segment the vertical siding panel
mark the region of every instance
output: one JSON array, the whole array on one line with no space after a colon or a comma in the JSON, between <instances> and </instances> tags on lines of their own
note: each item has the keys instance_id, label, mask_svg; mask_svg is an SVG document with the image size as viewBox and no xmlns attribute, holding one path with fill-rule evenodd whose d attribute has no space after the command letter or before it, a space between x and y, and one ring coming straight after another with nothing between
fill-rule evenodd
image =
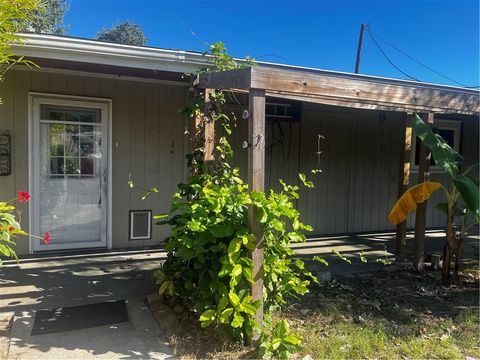
<instances>
[{"instance_id":1,"label":"vertical siding panel","mask_svg":"<svg viewBox=\"0 0 480 360\"><path fill-rule=\"evenodd\" d=\"M22 150L17 145L15 139L15 105L14 100L16 75L19 71L10 71L5 74L4 81L0 83L0 98L2 102L0 106L0 130L8 130L11 136L11 149L12 155L11 159L12 171L11 175L7 176L0 176L0 198L3 201L12 198L15 193L15 182L16 170L14 158L16 152Z\"/></svg>"},{"instance_id":2,"label":"vertical siding panel","mask_svg":"<svg viewBox=\"0 0 480 360\"><path fill-rule=\"evenodd\" d=\"M359 136L359 146L357 156L357 163L356 176L357 178L355 202L355 231L359 232L363 230L364 218L365 190L365 183L367 159L368 159L367 144L372 140L367 138L369 135L369 124L368 120L363 113L359 112L357 115L357 120L359 123L359 130L356 135Z\"/></svg>"},{"instance_id":3,"label":"vertical siding panel","mask_svg":"<svg viewBox=\"0 0 480 360\"><path fill-rule=\"evenodd\" d=\"M136 82L131 82L130 111L130 125L129 129L130 141L130 172L134 180L137 185L144 188L148 186L145 181L145 95L145 89L143 84ZM142 191L130 191L130 210L139 210L144 209L144 204L141 199ZM129 247L143 246L144 240L137 240L129 242ZM124 184L126 184L127 178L123 178Z\"/></svg>"},{"instance_id":4,"label":"vertical siding panel","mask_svg":"<svg viewBox=\"0 0 480 360\"><path fill-rule=\"evenodd\" d=\"M300 171L305 172L309 165L309 161L312 157L308 154L307 154L309 146L310 138L310 134L304 130L309 128L309 116L308 112L304 109L301 119L300 136L299 134L301 145L299 150L300 164ZM300 197L298 203L298 209L300 212L300 217L301 221L310 225L313 227L313 234L318 234L319 232L316 224L309 222L308 213L308 201L309 197L307 193L302 189L299 193ZM318 181L315 188L312 192L310 197L315 198L318 191Z\"/></svg>"},{"instance_id":5,"label":"vertical siding panel","mask_svg":"<svg viewBox=\"0 0 480 360\"><path fill-rule=\"evenodd\" d=\"M112 103L113 102L114 94L114 80L110 79L108 79L102 78L104 79L100 79L100 97L105 98L112 99Z\"/></svg>"},{"instance_id":6,"label":"vertical siding panel","mask_svg":"<svg viewBox=\"0 0 480 360\"><path fill-rule=\"evenodd\" d=\"M339 144L338 153L339 158L338 162L337 181L337 204L335 224L335 232L339 233L346 232L348 228L348 154L352 145L352 140L350 136L349 123L350 125L350 115L343 115L343 113L338 122L338 135L337 140Z\"/></svg>"},{"instance_id":7,"label":"vertical siding panel","mask_svg":"<svg viewBox=\"0 0 480 360\"><path fill-rule=\"evenodd\" d=\"M391 159L390 149L389 145L390 141L389 136L389 128L387 115L384 113L378 113L377 128L376 126L378 148L374 162L374 176L373 199L372 210L373 216L371 230L374 231L384 229L384 221L386 209L387 189L389 170Z\"/></svg>"},{"instance_id":8,"label":"vertical siding panel","mask_svg":"<svg viewBox=\"0 0 480 360\"><path fill-rule=\"evenodd\" d=\"M95 97L100 97L101 95L101 80L100 78L92 77L85 77L84 80L84 91L86 96Z\"/></svg>"},{"instance_id":9,"label":"vertical siding panel","mask_svg":"<svg viewBox=\"0 0 480 360\"><path fill-rule=\"evenodd\" d=\"M176 190L177 182L174 181L173 169L175 142L173 127L175 121L174 117L175 95L167 86L159 86L157 95L158 123L159 131L157 132L158 144L158 181L160 193L158 194L159 208L159 213L165 213L169 211L171 202L172 195ZM169 230L168 226L157 226L158 236L160 241L168 236Z\"/></svg>"},{"instance_id":10,"label":"vertical siding panel","mask_svg":"<svg viewBox=\"0 0 480 360\"><path fill-rule=\"evenodd\" d=\"M173 179L173 186L176 190L176 185L185 180L185 140L186 138L184 133L188 123L184 117L178 114L177 109L180 107L185 105L186 95L186 89L182 87L177 87L172 90L173 100L172 104L167 104L170 115L170 120L172 123L173 132L172 133L174 141L173 154L172 161L173 159L173 169L172 173Z\"/></svg>"},{"instance_id":11,"label":"vertical siding panel","mask_svg":"<svg viewBox=\"0 0 480 360\"><path fill-rule=\"evenodd\" d=\"M85 89L84 85L85 77L73 75L68 75L66 82L66 93L69 95L85 95Z\"/></svg>"},{"instance_id":12,"label":"vertical siding panel","mask_svg":"<svg viewBox=\"0 0 480 360\"><path fill-rule=\"evenodd\" d=\"M32 71L32 81L31 90L35 92L50 92L50 78L49 73L46 73L38 71Z\"/></svg>"},{"instance_id":13,"label":"vertical siding panel","mask_svg":"<svg viewBox=\"0 0 480 360\"><path fill-rule=\"evenodd\" d=\"M302 115L301 138L302 145L301 150L301 160L300 170L308 176L310 170L316 166L316 158L317 138L322 126L322 119L310 110ZM318 176L313 178L315 179L315 189L307 189L297 181L301 190L300 195L304 206L301 211L307 212L304 215L306 222L314 228L313 233L315 234L319 234L323 232L322 224L324 217L318 206L320 205L319 192L321 189L321 181Z\"/></svg>"},{"instance_id":14,"label":"vertical siding panel","mask_svg":"<svg viewBox=\"0 0 480 360\"><path fill-rule=\"evenodd\" d=\"M66 94L67 90L67 76L63 74L49 73L49 84L50 92L57 94Z\"/></svg>"},{"instance_id":15,"label":"vertical siding panel","mask_svg":"<svg viewBox=\"0 0 480 360\"><path fill-rule=\"evenodd\" d=\"M354 214L353 219L353 227L352 231L357 232L362 228L363 208L363 191L365 164L365 138L366 128L364 120L358 112L355 116L355 120L357 124L356 132L355 136L357 139L355 152L354 171L352 175L356 178L353 200L353 210Z\"/></svg>"},{"instance_id":16,"label":"vertical siding panel","mask_svg":"<svg viewBox=\"0 0 480 360\"><path fill-rule=\"evenodd\" d=\"M374 169L372 160L375 156L376 144L376 136L375 128L376 122L374 117L367 114L366 113L365 122L368 127L366 134L366 151L364 181L363 198L362 231L369 231L371 227L372 211L371 213L372 207L373 173Z\"/></svg>"},{"instance_id":17,"label":"vertical siding panel","mask_svg":"<svg viewBox=\"0 0 480 360\"><path fill-rule=\"evenodd\" d=\"M156 187L163 190L163 184L159 184L159 158L168 157L168 152L161 151L159 140L159 133L162 124L159 119L159 108L158 104L159 92L159 86L155 84L147 83L145 85L145 152L145 186L148 188ZM155 193L149 196L144 202L144 209L151 209L153 214L158 214L159 210L159 194ZM159 226L154 226L152 230L152 239L145 241L144 245L151 245L159 242Z\"/></svg>"},{"instance_id":18,"label":"vertical siding panel","mask_svg":"<svg viewBox=\"0 0 480 360\"><path fill-rule=\"evenodd\" d=\"M352 115L349 126L351 143L349 155L349 159L348 194L348 217L347 232L354 232L355 230L356 204L356 199L357 193L356 189L357 177L357 160L359 143L360 139L359 134L359 125L357 116Z\"/></svg>"},{"instance_id":19,"label":"vertical siding panel","mask_svg":"<svg viewBox=\"0 0 480 360\"><path fill-rule=\"evenodd\" d=\"M14 164L15 176L15 191L22 190L28 190L29 181L28 136L28 91L31 86L31 75L29 71L18 71L15 73L14 92L14 112L15 124L14 135L15 150L12 154L12 160ZM25 231L29 231L29 221L28 204L19 204L18 209L22 212L21 221L21 226ZM17 243L17 248L20 253L27 253L29 246L27 239L25 238ZM38 201L38 199L32 199L32 201Z\"/></svg>"},{"instance_id":20,"label":"vertical siding panel","mask_svg":"<svg viewBox=\"0 0 480 360\"><path fill-rule=\"evenodd\" d=\"M326 187L327 192L325 195L326 207L325 211L326 219L325 232L329 234L335 232L335 215L337 203L337 184L338 156L339 141L338 140L338 123L336 114L329 113L328 116L328 142L327 140L328 158L327 178Z\"/></svg>"},{"instance_id":21,"label":"vertical siding panel","mask_svg":"<svg viewBox=\"0 0 480 360\"><path fill-rule=\"evenodd\" d=\"M333 169L333 163L329 160L334 157L331 150L332 148L331 144L333 140L331 130L330 113L323 113L325 114L315 115L314 119L318 119L319 125L317 132L325 137L321 140L321 168L322 172L319 178L317 197L313 198L316 202L316 206L314 215L318 216L317 222L320 233L323 234L328 232L328 218L327 214L334 208L328 203L328 191L329 193L328 185L331 174L330 169ZM313 139L312 146L317 143L318 136L314 136ZM307 128L304 130L309 134L309 129Z\"/></svg>"},{"instance_id":22,"label":"vertical siding panel","mask_svg":"<svg viewBox=\"0 0 480 360\"><path fill-rule=\"evenodd\" d=\"M113 127L112 135L114 147L112 172L113 172L112 180L113 208L113 246L117 248L123 248L128 247L129 243L128 238L128 227L129 196L127 196L127 190L126 183L130 170L130 138L129 134L130 124L130 83L118 80L114 82L114 99L112 103Z\"/></svg>"}]
</instances>

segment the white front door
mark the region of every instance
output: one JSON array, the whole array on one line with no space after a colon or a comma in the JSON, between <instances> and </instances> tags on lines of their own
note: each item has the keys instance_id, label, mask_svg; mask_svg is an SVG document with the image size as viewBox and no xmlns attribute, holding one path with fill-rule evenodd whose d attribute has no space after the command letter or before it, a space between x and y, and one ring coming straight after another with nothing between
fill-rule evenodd
<instances>
[{"instance_id":1,"label":"white front door","mask_svg":"<svg viewBox=\"0 0 480 360\"><path fill-rule=\"evenodd\" d=\"M51 236L50 244L46 245L38 240L34 240L34 251L107 247L107 218L108 192L107 161L108 143L107 139L108 123L108 105L104 103L50 98L33 98L33 215L34 233L40 235L48 231Z\"/></svg>"}]
</instances>

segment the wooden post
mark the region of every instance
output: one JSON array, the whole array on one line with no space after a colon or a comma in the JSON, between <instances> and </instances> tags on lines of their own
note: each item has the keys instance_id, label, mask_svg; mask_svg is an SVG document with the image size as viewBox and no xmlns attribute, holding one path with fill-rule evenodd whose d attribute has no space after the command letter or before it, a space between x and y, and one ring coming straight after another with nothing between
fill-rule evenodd
<instances>
[{"instance_id":1,"label":"wooden post","mask_svg":"<svg viewBox=\"0 0 480 360\"><path fill-rule=\"evenodd\" d=\"M205 122L204 127L205 144L204 151L204 163L206 164L208 171L212 170L214 159L213 153L214 149L215 141L215 123L212 119L208 118L208 121ZM205 95L204 93L205 101L205 107L204 111L206 115L211 111L210 104L210 94L216 90L210 89L205 89Z\"/></svg>"},{"instance_id":2,"label":"wooden post","mask_svg":"<svg viewBox=\"0 0 480 360\"><path fill-rule=\"evenodd\" d=\"M408 189L410 180L411 153L412 137L412 131L411 118L412 114L405 114L403 121L404 124L400 152L399 170L398 193L398 199L402 196L404 192ZM396 226L396 261L401 262L405 261L406 238L407 220L406 220Z\"/></svg>"},{"instance_id":3,"label":"wooden post","mask_svg":"<svg viewBox=\"0 0 480 360\"><path fill-rule=\"evenodd\" d=\"M249 95L249 110L248 141L249 145L248 152L248 182L250 190L264 192L265 146L265 90L251 89ZM254 282L252 285L252 293L253 301L261 300L261 304L254 319L261 325L263 324L263 266L264 256L263 251L264 247L262 226L256 219L256 209L251 205L248 210L248 222L250 229L256 238L256 246L251 255L253 262L253 274ZM259 339L259 334L255 333L252 340L255 344Z\"/></svg>"},{"instance_id":4,"label":"wooden post","mask_svg":"<svg viewBox=\"0 0 480 360\"><path fill-rule=\"evenodd\" d=\"M426 222L427 200L417 206L415 218L415 238L414 243L413 266L418 271L422 270L424 265L424 252L425 236ZM419 157L418 184L428 180L429 174L429 167L431 154L424 145L423 142L420 142ZM422 116L423 120L429 125L433 123L434 113L429 113Z\"/></svg>"},{"instance_id":5,"label":"wooden post","mask_svg":"<svg viewBox=\"0 0 480 360\"><path fill-rule=\"evenodd\" d=\"M214 158L213 154L215 137L215 126L214 121L208 121L202 122L206 119L200 116L196 116L195 121L195 132L196 136L200 136L200 134L203 130L204 142L204 148L203 159L208 171L213 165ZM210 93L216 90L211 89L204 89L204 99L205 105L203 111L206 117L209 115L210 109Z\"/></svg>"}]
</instances>

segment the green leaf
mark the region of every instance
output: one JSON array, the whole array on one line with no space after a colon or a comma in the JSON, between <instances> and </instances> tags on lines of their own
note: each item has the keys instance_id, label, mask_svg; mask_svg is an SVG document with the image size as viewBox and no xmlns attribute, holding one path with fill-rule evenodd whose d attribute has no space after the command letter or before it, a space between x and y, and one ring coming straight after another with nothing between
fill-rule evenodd
<instances>
[{"instance_id":1,"label":"green leaf","mask_svg":"<svg viewBox=\"0 0 480 360\"><path fill-rule=\"evenodd\" d=\"M293 242L304 242L306 238L305 239L305 235L299 232L289 232L288 235L289 239Z\"/></svg>"},{"instance_id":2,"label":"green leaf","mask_svg":"<svg viewBox=\"0 0 480 360\"><path fill-rule=\"evenodd\" d=\"M288 320L282 319L276 325L272 333L272 336L275 336L280 338L284 338L289 331L289 325L287 321Z\"/></svg>"},{"instance_id":3,"label":"green leaf","mask_svg":"<svg viewBox=\"0 0 480 360\"><path fill-rule=\"evenodd\" d=\"M277 218L273 218L270 222L271 226L276 230L279 231L284 231L284 223L278 219Z\"/></svg>"},{"instance_id":4,"label":"green leaf","mask_svg":"<svg viewBox=\"0 0 480 360\"><path fill-rule=\"evenodd\" d=\"M216 314L214 310L212 309L206 311L201 314L199 320L202 322L207 321L211 321L216 318L215 317Z\"/></svg>"},{"instance_id":5,"label":"green leaf","mask_svg":"<svg viewBox=\"0 0 480 360\"><path fill-rule=\"evenodd\" d=\"M438 203L434 206L439 210L441 211L445 214L448 214L448 203Z\"/></svg>"},{"instance_id":6,"label":"green leaf","mask_svg":"<svg viewBox=\"0 0 480 360\"><path fill-rule=\"evenodd\" d=\"M288 343L294 345L298 346L302 344L302 339L300 336L293 334L291 334L286 337L285 337L283 341Z\"/></svg>"},{"instance_id":7,"label":"green leaf","mask_svg":"<svg viewBox=\"0 0 480 360\"><path fill-rule=\"evenodd\" d=\"M228 309L223 310L219 317L219 321L222 323L228 323L230 317L234 311L234 308L226 308Z\"/></svg>"},{"instance_id":8,"label":"green leaf","mask_svg":"<svg viewBox=\"0 0 480 360\"><path fill-rule=\"evenodd\" d=\"M313 259L315 261L317 261L325 265L325 266L329 266L329 265L328 261L324 259L319 257L320 256L314 256Z\"/></svg>"},{"instance_id":9,"label":"green leaf","mask_svg":"<svg viewBox=\"0 0 480 360\"><path fill-rule=\"evenodd\" d=\"M253 283L254 281L252 274L252 269L247 267L242 267L242 271L243 275L245 278L249 283Z\"/></svg>"},{"instance_id":10,"label":"green leaf","mask_svg":"<svg viewBox=\"0 0 480 360\"><path fill-rule=\"evenodd\" d=\"M228 256L231 257L240 250L242 244L242 240L240 237L236 237L232 239L228 247Z\"/></svg>"},{"instance_id":11,"label":"green leaf","mask_svg":"<svg viewBox=\"0 0 480 360\"><path fill-rule=\"evenodd\" d=\"M164 281L161 285L159 289L159 295L163 295L166 291L168 287L169 283L168 279L167 281Z\"/></svg>"},{"instance_id":12,"label":"green leaf","mask_svg":"<svg viewBox=\"0 0 480 360\"><path fill-rule=\"evenodd\" d=\"M237 294L230 292L228 295L231 303L233 307L238 306L240 304L240 300Z\"/></svg>"},{"instance_id":13,"label":"green leaf","mask_svg":"<svg viewBox=\"0 0 480 360\"><path fill-rule=\"evenodd\" d=\"M225 309L228 304L229 300L226 296L223 296L219 301L218 305L217 306L217 314L219 314Z\"/></svg>"},{"instance_id":14,"label":"green leaf","mask_svg":"<svg viewBox=\"0 0 480 360\"><path fill-rule=\"evenodd\" d=\"M334 249L332 249L332 252L338 257L344 261L350 264L351 264L351 260L350 260L344 256L340 254L340 252L338 250Z\"/></svg>"},{"instance_id":15,"label":"green leaf","mask_svg":"<svg viewBox=\"0 0 480 360\"><path fill-rule=\"evenodd\" d=\"M306 186L308 188L314 188L314 185L312 181L308 181L305 174L301 173L299 173L299 177L305 187Z\"/></svg>"},{"instance_id":16,"label":"green leaf","mask_svg":"<svg viewBox=\"0 0 480 360\"><path fill-rule=\"evenodd\" d=\"M242 274L242 269L243 269L241 264L236 264L233 268L230 274L231 277L235 277L241 274Z\"/></svg>"},{"instance_id":17,"label":"green leaf","mask_svg":"<svg viewBox=\"0 0 480 360\"><path fill-rule=\"evenodd\" d=\"M460 175L452 180L455 186L459 192L467 207L475 216L476 220L480 222L480 211L479 200L480 196L479 191L479 187L475 183L470 177Z\"/></svg>"},{"instance_id":18,"label":"green leaf","mask_svg":"<svg viewBox=\"0 0 480 360\"><path fill-rule=\"evenodd\" d=\"M244 321L244 320L243 316L237 313L235 313L234 317L231 323L231 326L234 328L238 328L242 326Z\"/></svg>"},{"instance_id":19,"label":"green leaf","mask_svg":"<svg viewBox=\"0 0 480 360\"><path fill-rule=\"evenodd\" d=\"M457 176L459 172L459 166L463 161L463 157L448 145L448 143L438 135L433 133L432 129L426 124L423 121L417 114L413 115L412 124L415 130L417 136L431 152L436 165L449 174L453 178Z\"/></svg>"}]
</instances>

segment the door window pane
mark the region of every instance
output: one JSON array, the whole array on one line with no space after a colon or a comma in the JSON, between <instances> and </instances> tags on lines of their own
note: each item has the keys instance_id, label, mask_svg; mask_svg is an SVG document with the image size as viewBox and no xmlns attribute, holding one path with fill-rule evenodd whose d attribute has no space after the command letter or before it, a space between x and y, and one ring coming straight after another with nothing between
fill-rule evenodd
<instances>
[{"instance_id":1,"label":"door window pane","mask_svg":"<svg viewBox=\"0 0 480 360\"><path fill-rule=\"evenodd\" d=\"M100 109L83 109L74 107L64 106L60 107L51 105L41 105L41 120L45 120L78 123L78 122L89 123L101 123Z\"/></svg>"}]
</instances>

